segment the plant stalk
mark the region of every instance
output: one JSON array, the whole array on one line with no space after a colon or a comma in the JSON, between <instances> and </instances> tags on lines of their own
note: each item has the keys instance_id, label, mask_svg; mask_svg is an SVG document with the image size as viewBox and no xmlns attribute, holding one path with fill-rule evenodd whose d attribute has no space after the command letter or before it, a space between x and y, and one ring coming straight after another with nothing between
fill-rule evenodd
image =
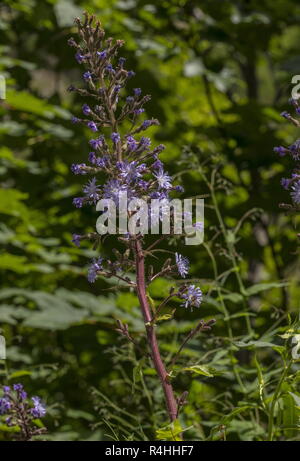
<instances>
[{"instance_id":1,"label":"plant stalk","mask_svg":"<svg viewBox=\"0 0 300 461\"><path fill-rule=\"evenodd\" d=\"M158 344L154 325L152 323L152 316L150 307L147 299L145 279L145 264L143 251L141 241L137 238L135 242L136 275L136 279L137 293L142 311L147 335L148 345L149 345L154 366L162 384L169 416L171 422L177 418L178 407L177 404L172 386L168 380L168 374L161 357Z\"/></svg>"}]
</instances>

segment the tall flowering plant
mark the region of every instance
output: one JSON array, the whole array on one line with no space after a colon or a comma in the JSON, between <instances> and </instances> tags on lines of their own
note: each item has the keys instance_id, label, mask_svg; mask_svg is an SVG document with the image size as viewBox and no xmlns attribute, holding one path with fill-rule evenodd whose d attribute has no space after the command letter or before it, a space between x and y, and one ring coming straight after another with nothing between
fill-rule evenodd
<instances>
[{"instance_id":1,"label":"tall flowering plant","mask_svg":"<svg viewBox=\"0 0 300 461\"><path fill-rule=\"evenodd\" d=\"M285 156L290 156L295 164L294 168L289 178L281 178L281 184L284 189L290 192L290 195L292 200L292 204L281 203L280 207L285 209L291 212L296 213L300 211L300 140L298 139L292 144L286 147L282 146L278 146L274 148L274 151L282 157ZM300 122L293 116L289 112L285 111L281 113L284 118L297 127L300 127ZM297 116L300 116L300 106L298 100L291 98L289 102L293 107Z\"/></svg>"},{"instance_id":2,"label":"tall flowering plant","mask_svg":"<svg viewBox=\"0 0 300 461\"><path fill-rule=\"evenodd\" d=\"M71 168L75 175L92 175L83 189L83 196L74 198L73 203L77 209L87 205L96 205L100 199L109 199L114 202L116 208L120 208L120 197L126 193L127 205L131 199L142 199L147 202L157 199L166 204L170 202L172 193L184 191L180 185L174 185L159 156L164 149L163 145L152 147L150 138L144 135L145 130L160 123L155 119L142 119L145 103L150 100L150 95L143 95L140 88L134 88L133 93L126 96L122 95L127 82L135 76L134 72L125 68L125 58L117 56L124 43L122 40L105 39L105 33L100 24L93 16L85 14L85 20L76 19L79 37L78 43L72 38L67 42L74 48L76 61L85 68L83 74L84 88L79 88L72 85L69 90L89 99L93 104L83 103L81 117L73 117L72 122L86 125L94 135L89 141L90 151L87 163L73 164ZM170 370L167 370L161 355L156 334L156 324L160 310L174 297L182 299L181 306L187 308L200 307L202 300L202 293L199 287L183 283L176 288L171 289L167 298L156 308L151 304L147 290L150 283L160 276L179 274L184 279L189 272L189 260L177 252L172 259L167 259L156 274L149 265L146 275L145 258L151 256L153 248L161 242L165 236L145 248L145 236L141 230L137 233L119 229L117 238L125 247L124 253L115 252L116 260L105 259L100 255L91 262L87 275L89 282L94 283L98 276L112 277L121 280L136 291L144 320L150 356L163 388L169 417L172 422L176 419L184 398L176 398L170 380ZM79 247L83 239L99 242L102 236L95 232L83 235L73 234L73 243ZM206 322L200 320L196 328L191 331L179 350L197 333L210 328L214 320ZM131 341L135 343L128 330L128 326L118 320L117 331ZM129 270L135 273L134 280L126 275ZM99 183L99 176L106 178L104 184ZM135 213L128 208L126 212L130 217ZM200 223L194 223L195 228L199 227ZM160 213L164 213L162 205Z\"/></svg>"}]
</instances>

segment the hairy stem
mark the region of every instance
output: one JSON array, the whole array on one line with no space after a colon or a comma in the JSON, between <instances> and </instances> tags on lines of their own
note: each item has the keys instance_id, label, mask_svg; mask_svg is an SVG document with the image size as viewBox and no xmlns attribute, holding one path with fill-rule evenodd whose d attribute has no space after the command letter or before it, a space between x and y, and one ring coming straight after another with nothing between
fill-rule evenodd
<instances>
[{"instance_id":1,"label":"hairy stem","mask_svg":"<svg viewBox=\"0 0 300 461\"><path fill-rule=\"evenodd\" d=\"M164 393L168 412L171 422L175 420L177 416L177 405L172 386L168 380L168 375L160 354L155 329L151 322L153 320L146 293L145 274L145 264L141 241L137 238L135 242L135 247L137 292L144 319L147 334L148 344L151 351L151 356L157 373L160 379Z\"/></svg>"}]
</instances>

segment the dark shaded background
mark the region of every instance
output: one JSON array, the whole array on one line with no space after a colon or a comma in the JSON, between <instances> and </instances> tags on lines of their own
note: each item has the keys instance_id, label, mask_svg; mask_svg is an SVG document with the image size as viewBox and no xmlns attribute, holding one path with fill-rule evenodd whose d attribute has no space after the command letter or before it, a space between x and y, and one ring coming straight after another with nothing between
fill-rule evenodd
<instances>
[{"instance_id":1,"label":"dark shaded background","mask_svg":"<svg viewBox=\"0 0 300 461\"><path fill-rule=\"evenodd\" d=\"M94 229L95 215L91 209L73 210L72 197L79 195L83 180L70 174L70 164L87 160L89 133L70 123L71 116L80 114L82 100L67 92L67 86L81 82L81 70L66 42L76 32L72 20L86 9L99 17L109 36L127 40L123 51L128 67L137 71L132 85L153 96L147 107L147 118L158 118L162 126L152 129L155 143L168 146L162 157L172 174L180 174L187 195L206 194L206 241L210 242L219 227L208 190L197 168L198 162L204 162L207 176L218 163L222 185L216 195L226 228L233 229L243 215L254 208L261 209L241 225L234 251L245 290L252 287L246 295L232 272L221 283L235 341L266 340L272 345L234 346L229 339L212 263L204 247L180 247L179 251L189 256L192 264L191 276L200 279L200 286L208 296L200 311L190 313L178 308L175 321L162 322L159 335L165 357L170 358L180 340L199 318L217 318L213 332L202 334L191 342L179 364L183 368L200 362L215 369L215 378L180 371L173 384L178 394L188 389L191 395L182 415L183 427L194 426L187 433L191 439L222 438L224 417L237 407L247 407L226 421L227 438L237 440L263 440L266 432L266 418L260 406L258 361L273 392L274 379L280 375L279 334L289 329L289 319L296 320L299 309L299 267L297 263L296 217L285 215L278 207L278 202L289 201L289 195L280 187L280 177L289 175L292 166L289 159L278 158L273 152L273 146L293 143L298 133L278 115L289 104L291 76L300 73L299 38L300 2L288 0L232 1L205 0L201 2L180 0L152 2L137 0L119 1L18 0L3 2L0 8L1 52L0 69L6 80L7 96L1 103L0 192L0 230L1 256L0 325L6 338L8 360L3 364L1 380L22 381L30 393L42 395L48 406L47 424L50 440L152 439L155 429L166 423L162 396L150 364L114 332L115 319L121 318L142 343L143 324L135 296L103 280L92 286L86 281L86 265L95 252L86 244L79 250L71 244L71 234ZM278 428L284 420L296 426L300 412L288 391L299 397L297 380L290 385L278 408ZM218 236L210 243L220 274L232 267L226 243ZM151 296L159 301L168 290L170 282L160 279L152 289ZM244 394L237 383L230 350L246 385ZM249 313L254 336L250 339L245 324L245 313ZM297 437L297 430L291 433L278 429L278 439ZM2 423L0 439L10 439L10 430ZM115 243L110 240L102 251L108 253Z\"/></svg>"}]
</instances>

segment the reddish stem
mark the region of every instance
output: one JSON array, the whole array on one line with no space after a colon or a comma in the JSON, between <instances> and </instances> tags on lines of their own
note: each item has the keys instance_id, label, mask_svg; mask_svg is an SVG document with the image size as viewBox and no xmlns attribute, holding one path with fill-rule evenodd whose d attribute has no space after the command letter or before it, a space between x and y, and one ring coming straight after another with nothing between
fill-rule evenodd
<instances>
[{"instance_id":1,"label":"reddish stem","mask_svg":"<svg viewBox=\"0 0 300 461\"><path fill-rule=\"evenodd\" d=\"M141 242L138 238L135 242L136 271L137 283L137 292L143 315L146 329L148 342L151 352L151 356L157 373L159 377L164 391L169 417L171 421L174 421L177 417L178 406L174 394L172 386L168 381L168 375L160 354L156 335L155 331L155 327L151 324L152 316L146 294L145 273L145 269L144 256Z\"/></svg>"}]
</instances>

